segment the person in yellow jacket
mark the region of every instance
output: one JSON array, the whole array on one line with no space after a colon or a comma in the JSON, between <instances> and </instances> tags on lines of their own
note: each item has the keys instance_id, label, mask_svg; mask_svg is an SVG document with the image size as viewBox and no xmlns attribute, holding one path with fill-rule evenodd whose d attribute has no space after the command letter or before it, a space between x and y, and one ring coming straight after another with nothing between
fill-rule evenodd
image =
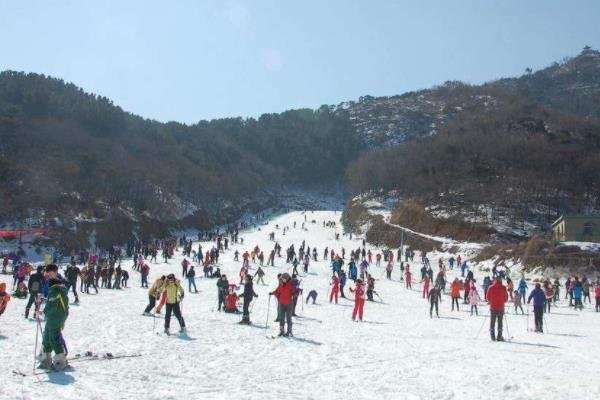
<instances>
[{"instance_id":1,"label":"person in yellow jacket","mask_svg":"<svg viewBox=\"0 0 600 400\"><path fill-rule=\"evenodd\" d=\"M185 322L181 314L180 303L184 297L184 290L181 285L179 280L175 278L174 274L169 274L165 282L161 288L161 292L166 292L167 297L166 306L166 310L164 330L167 335L171 334L169 330L170 326L171 313L174 313L180 325L180 334L186 334Z\"/></svg>"},{"instance_id":2,"label":"person in yellow jacket","mask_svg":"<svg viewBox=\"0 0 600 400\"><path fill-rule=\"evenodd\" d=\"M166 277L164 275L157 279L150 288L148 292L149 303L145 309L142 315L149 316L153 316L150 312L155 305L157 300L160 298L161 294L162 288L166 281Z\"/></svg>"}]
</instances>

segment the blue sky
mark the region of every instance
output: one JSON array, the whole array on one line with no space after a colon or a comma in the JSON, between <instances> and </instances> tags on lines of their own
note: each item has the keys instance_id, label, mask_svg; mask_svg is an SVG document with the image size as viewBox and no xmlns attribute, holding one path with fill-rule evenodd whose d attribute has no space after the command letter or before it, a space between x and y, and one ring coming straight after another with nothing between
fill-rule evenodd
<instances>
[{"instance_id":1,"label":"blue sky","mask_svg":"<svg viewBox=\"0 0 600 400\"><path fill-rule=\"evenodd\" d=\"M252 116L294 108L334 104L364 95L391 95L428 87L453 79L474 83L521 74L527 66L537 70L567 56L575 56L586 44L600 50L600 0L544 1L458 1L308 0L298 1L272 0L170 1L136 0L58 1L0 0L0 68L42 73L62 78L92 92L107 96L127 111L162 121L173 120L190 123L203 119L234 116Z\"/></svg>"}]
</instances>

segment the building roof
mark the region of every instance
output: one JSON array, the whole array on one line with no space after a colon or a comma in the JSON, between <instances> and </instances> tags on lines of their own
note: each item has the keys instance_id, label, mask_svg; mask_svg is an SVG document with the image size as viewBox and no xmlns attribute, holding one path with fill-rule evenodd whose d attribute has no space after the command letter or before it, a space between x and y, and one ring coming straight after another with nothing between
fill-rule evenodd
<instances>
[{"instance_id":1,"label":"building roof","mask_svg":"<svg viewBox=\"0 0 600 400\"><path fill-rule=\"evenodd\" d=\"M564 220L569 219L581 219L596 220L600 220L600 214L564 214L566 215L562 215L552 223L552 227L553 227Z\"/></svg>"}]
</instances>

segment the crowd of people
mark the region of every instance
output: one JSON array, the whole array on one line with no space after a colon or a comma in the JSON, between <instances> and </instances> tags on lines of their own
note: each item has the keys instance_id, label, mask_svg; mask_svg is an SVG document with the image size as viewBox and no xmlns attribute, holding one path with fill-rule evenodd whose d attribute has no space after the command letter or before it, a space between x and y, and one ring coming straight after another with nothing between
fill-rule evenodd
<instances>
[{"instance_id":1,"label":"crowd of people","mask_svg":"<svg viewBox=\"0 0 600 400\"><path fill-rule=\"evenodd\" d=\"M68 314L70 292L74 296L74 304L79 304L81 292L93 296L104 290L122 290L128 288L131 273L139 273L139 286L148 289L148 303L142 314L155 317L165 307L164 332L169 335L172 315L178 320L181 335L187 333L181 305L186 292L175 273L161 275L149 286L150 264L158 262L168 263L178 251L184 257L181 263L181 278L187 280L187 293L199 293L196 284L196 267L203 269L203 277L216 280L216 310L243 315L240 324L252 324L250 317L253 303L258 296L254 289L254 283L264 285L265 267L289 268L277 274L277 285L269 292L268 307L273 296L276 302L280 336L293 336L293 323L299 298L302 304L316 303L319 294L313 287L303 299L302 276L309 274L311 263L328 262L330 269L328 303L338 304L339 298L346 298L346 286L355 302L350 316L353 321L362 321L365 316L365 303L382 300L375 288L377 279L373 277L374 267L383 273L387 280L397 280L405 289L416 291L428 302L429 315L438 317L444 296L450 297L450 312L459 311L461 305L469 307L470 315L478 315L481 303L488 303L490 311L490 336L492 340L504 341L503 326L506 303L512 302L515 314L525 314L523 304L533 304L535 332L544 332L544 317L561 298L561 288L565 290L564 297L575 310L580 310L595 297L595 311L600 313L600 278L594 282L585 276L569 276L562 285L558 278L538 281L530 291L529 284L523 275L515 287L510 270L495 266L479 285L474 272L460 255L438 260L436 273L426 251L420 251L420 280L415 279L411 265L415 265L415 250L409 247L378 250L368 248L365 240L356 248L349 251L342 247L337 251L329 247L310 247L304 240L296 247L294 243L285 249L285 262L282 256L282 248L272 231L267 237L274 243L271 250L264 250L257 245L241 254L237 245L233 253L233 260L241 263L238 282L233 284L219 268L219 259L232 243L243 246L243 239L238 236L242 225L227 228L223 234L218 231L199 234L196 248L191 238L185 236L149 241L133 239L123 247L113 246L107 249L85 250L63 257L57 252L46 256L44 265L33 266L20 255L8 254L2 256L2 271L13 276L13 297L28 298L24 312L25 319L29 317L34 307L33 319L39 323L45 317L40 367L61 369L66 366L66 345L62 333ZM0 315L5 311L10 300L6 283L0 284ZM459 268L460 275L448 280L449 271ZM335 221L323 221L323 226L336 230ZM124 260L132 260L131 272L122 266ZM207 241L212 243L211 249L202 249ZM421 284L421 290L412 289L415 283ZM291 229L287 225L282 231L284 235Z\"/></svg>"}]
</instances>

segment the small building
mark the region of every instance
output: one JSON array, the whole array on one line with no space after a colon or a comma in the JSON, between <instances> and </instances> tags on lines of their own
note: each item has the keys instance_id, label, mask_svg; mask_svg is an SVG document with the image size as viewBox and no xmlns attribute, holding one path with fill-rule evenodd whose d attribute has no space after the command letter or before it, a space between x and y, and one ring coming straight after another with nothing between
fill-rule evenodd
<instances>
[{"instance_id":1,"label":"small building","mask_svg":"<svg viewBox=\"0 0 600 400\"><path fill-rule=\"evenodd\" d=\"M600 242L600 215L563 215L552 224L553 238L558 241Z\"/></svg>"}]
</instances>

